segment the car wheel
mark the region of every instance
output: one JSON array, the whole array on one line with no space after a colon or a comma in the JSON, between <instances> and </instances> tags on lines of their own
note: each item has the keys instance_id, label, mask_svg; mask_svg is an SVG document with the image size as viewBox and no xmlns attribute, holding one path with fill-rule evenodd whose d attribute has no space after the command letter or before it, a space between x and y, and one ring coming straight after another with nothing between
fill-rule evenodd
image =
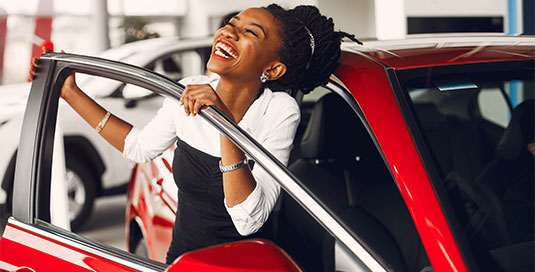
<instances>
[{"instance_id":1,"label":"car wheel","mask_svg":"<svg viewBox=\"0 0 535 272\"><path fill-rule=\"evenodd\" d=\"M138 242L135 248L134 253L136 255L141 257L148 258L148 251L146 243L143 237L141 237Z\"/></svg>"},{"instance_id":2,"label":"car wheel","mask_svg":"<svg viewBox=\"0 0 535 272\"><path fill-rule=\"evenodd\" d=\"M67 186L68 198L68 204L69 216L71 224L71 229L74 231L79 230L92 211L96 194L96 187L97 181L87 166L82 161L75 157L67 154L66 163L66 174L65 178Z\"/></svg>"}]
</instances>

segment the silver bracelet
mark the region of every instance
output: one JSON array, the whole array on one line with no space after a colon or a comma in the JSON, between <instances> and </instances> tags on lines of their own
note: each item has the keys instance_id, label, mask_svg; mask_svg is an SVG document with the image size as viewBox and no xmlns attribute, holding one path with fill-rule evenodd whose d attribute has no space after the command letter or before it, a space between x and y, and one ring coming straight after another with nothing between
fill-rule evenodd
<instances>
[{"instance_id":1,"label":"silver bracelet","mask_svg":"<svg viewBox=\"0 0 535 272\"><path fill-rule=\"evenodd\" d=\"M247 158L245 158L241 161L237 162L237 163L225 166L222 165L221 160L219 162L219 168L222 173L227 172L233 171L238 169L246 165L248 165L248 161Z\"/></svg>"},{"instance_id":2,"label":"silver bracelet","mask_svg":"<svg viewBox=\"0 0 535 272\"><path fill-rule=\"evenodd\" d=\"M96 125L95 131L100 134L101 131L106 124L111 114L108 110L106 114L104 117L97 126Z\"/></svg>"}]
</instances>

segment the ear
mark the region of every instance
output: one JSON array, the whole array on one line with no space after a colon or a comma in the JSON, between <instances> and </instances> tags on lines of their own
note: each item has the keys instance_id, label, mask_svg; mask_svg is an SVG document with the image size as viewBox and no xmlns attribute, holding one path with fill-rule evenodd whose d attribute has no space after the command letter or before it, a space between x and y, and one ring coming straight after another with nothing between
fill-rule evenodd
<instances>
[{"instance_id":1,"label":"ear","mask_svg":"<svg viewBox=\"0 0 535 272\"><path fill-rule=\"evenodd\" d=\"M282 63L277 61L270 64L268 68L263 71L269 78L268 80L276 80L283 76L286 72L287 67L286 66L286 65Z\"/></svg>"}]
</instances>

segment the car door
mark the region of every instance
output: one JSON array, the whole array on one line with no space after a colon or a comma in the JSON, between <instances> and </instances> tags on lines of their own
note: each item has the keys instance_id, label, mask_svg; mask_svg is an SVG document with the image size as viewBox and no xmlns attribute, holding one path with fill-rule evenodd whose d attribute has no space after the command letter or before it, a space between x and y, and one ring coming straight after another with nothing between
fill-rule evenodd
<instances>
[{"instance_id":1,"label":"car door","mask_svg":"<svg viewBox=\"0 0 535 272\"><path fill-rule=\"evenodd\" d=\"M232 271L235 263L241 263L237 270L260 271L272 269L279 271L301 271L294 261L278 247L272 243L260 240L237 242L231 246L223 245L195 252L182 257L177 263L168 268L165 264L138 257L122 250L96 242L65 230L50 223L51 214L50 203L54 201L50 197L54 139L54 133L57 117L60 88L68 74L74 70L78 72L101 76L140 86L178 100L184 87L167 78L144 69L121 63L96 58L65 54L50 53L42 56L39 70L34 79L22 130L15 177L13 211L0 242L0 269L11 271L162 271L167 268L171 271L198 271L200 267L214 271ZM215 109L209 107L200 114L239 144L248 153L262 159L264 165L278 165L262 148Z\"/></svg>"},{"instance_id":2,"label":"car door","mask_svg":"<svg viewBox=\"0 0 535 272\"><path fill-rule=\"evenodd\" d=\"M21 148L18 154L14 194L14 210L0 243L0 267L12 270L18 267L27 267L36 271L60 270L69 271L162 271L167 268L164 264L148 260L77 235L50 224L50 181L55 124L57 116L59 91L63 81L72 70L110 78L149 89L156 93L179 99L183 86L155 73L129 65L101 59L67 54L50 53L42 57L40 68L33 83L21 136ZM260 167L275 178L290 198L330 236L333 243L329 248L330 253L335 255L337 269L341 271L361 270L366 271L386 271L391 269L380 253L375 252L356 235L354 230L320 198L315 195L280 162L249 135L214 108L209 107L198 114L237 144L255 163L255 167ZM294 260L273 243L263 240L252 240L232 243L232 246L221 245L189 253L178 259L168 270L173 271L194 271L211 268L210 271L232 271L232 266L239 270L263 271L272 269L278 271L301 271ZM344 93L343 89L335 86L340 94ZM342 99L351 99L346 92Z\"/></svg>"}]
</instances>

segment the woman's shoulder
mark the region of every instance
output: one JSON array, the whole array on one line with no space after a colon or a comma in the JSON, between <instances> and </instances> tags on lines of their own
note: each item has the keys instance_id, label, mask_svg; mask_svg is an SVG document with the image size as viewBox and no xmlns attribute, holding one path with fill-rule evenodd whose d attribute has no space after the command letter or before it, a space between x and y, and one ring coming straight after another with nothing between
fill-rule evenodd
<instances>
[{"instance_id":1,"label":"woman's shoulder","mask_svg":"<svg viewBox=\"0 0 535 272\"><path fill-rule=\"evenodd\" d=\"M275 92L269 91L273 94L271 94L270 108L274 111L282 110L292 112L299 112L299 107L295 98L288 94L288 93L280 91Z\"/></svg>"}]
</instances>

